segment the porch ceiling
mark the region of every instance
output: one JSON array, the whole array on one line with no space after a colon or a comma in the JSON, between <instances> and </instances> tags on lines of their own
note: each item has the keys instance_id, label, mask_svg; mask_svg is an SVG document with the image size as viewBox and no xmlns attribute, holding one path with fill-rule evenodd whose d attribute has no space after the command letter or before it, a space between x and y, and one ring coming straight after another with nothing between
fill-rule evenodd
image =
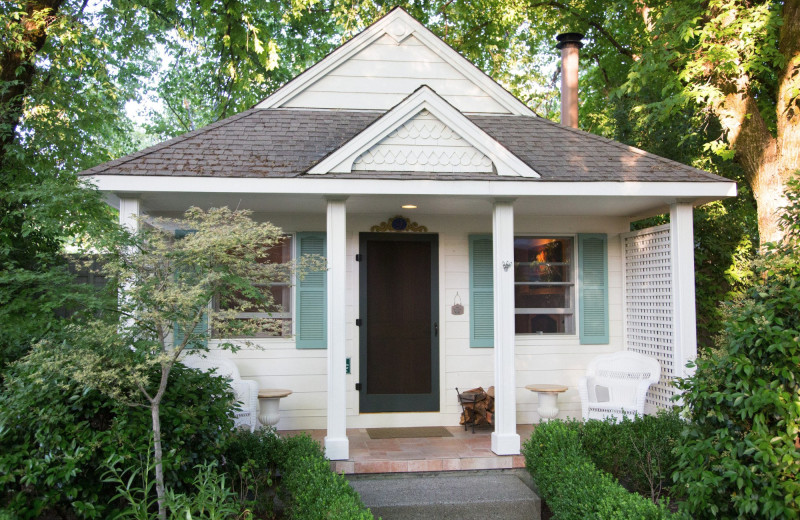
<instances>
[{"instance_id":1,"label":"porch ceiling","mask_svg":"<svg viewBox=\"0 0 800 520\"><path fill-rule=\"evenodd\" d=\"M143 211L148 214L158 215L179 214L192 205L204 208L226 206L233 208L246 208L258 213L303 214L324 214L326 210L326 198L318 194L196 193L178 193L150 192L134 194L141 200ZM522 215L553 215L634 217L647 216L668 211L669 204L677 201L675 196L621 196L585 195L579 196L549 195L545 196L519 196L514 203L515 213ZM347 214L380 214L396 212L411 216L415 214L436 215L491 215L494 197L487 196L431 195L397 194L393 195L352 195L347 198ZM119 208L119 196L128 196L132 194L108 194L108 203ZM417 209L401 209L404 204L415 204ZM697 204L705 200L695 200Z\"/></svg>"}]
</instances>

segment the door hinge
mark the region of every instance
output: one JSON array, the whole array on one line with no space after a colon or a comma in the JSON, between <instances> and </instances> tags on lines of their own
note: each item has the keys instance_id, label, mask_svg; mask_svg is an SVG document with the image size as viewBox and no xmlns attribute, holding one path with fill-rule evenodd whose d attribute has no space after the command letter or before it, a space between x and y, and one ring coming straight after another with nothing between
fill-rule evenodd
<instances>
[{"instance_id":1,"label":"door hinge","mask_svg":"<svg viewBox=\"0 0 800 520\"><path fill-rule=\"evenodd\" d=\"M362 326L362 321L359 317L359 319L356 319L355 322L356 326Z\"/></svg>"},{"instance_id":2,"label":"door hinge","mask_svg":"<svg viewBox=\"0 0 800 520\"><path fill-rule=\"evenodd\" d=\"M361 383L355 383L355 390L360 391L361 391L362 386Z\"/></svg>"},{"instance_id":3,"label":"door hinge","mask_svg":"<svg viewBox=\"0 0 800 520\"><path fill-rule=\"evenodd\" d=\"M357 262L361 262L362 260L362 256L361 254L357 254L356 253L355 258Z\"/></svg>"}]
</instances>

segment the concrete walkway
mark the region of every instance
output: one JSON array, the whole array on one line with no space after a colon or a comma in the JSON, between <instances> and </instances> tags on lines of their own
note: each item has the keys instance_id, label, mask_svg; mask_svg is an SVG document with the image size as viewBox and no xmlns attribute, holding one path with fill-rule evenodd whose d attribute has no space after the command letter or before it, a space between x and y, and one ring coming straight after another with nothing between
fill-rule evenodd
<instances>
[{"instance_id":1,"label":"concrete walkway","mask_svg":"<svg viewBox=\"0 0 800 520\"><path fill-rule=\"evenodd\" d=\"M541 500L532 490L533 485L529 475L525 470L485 470L481 471L467 471L394 474L347 475L351 485L360 495L365 505L371 509L376 519L380 517L384 520L485 520L489 518L508 520L539 520L541 516Z\"/></svg>"}]
</instances>

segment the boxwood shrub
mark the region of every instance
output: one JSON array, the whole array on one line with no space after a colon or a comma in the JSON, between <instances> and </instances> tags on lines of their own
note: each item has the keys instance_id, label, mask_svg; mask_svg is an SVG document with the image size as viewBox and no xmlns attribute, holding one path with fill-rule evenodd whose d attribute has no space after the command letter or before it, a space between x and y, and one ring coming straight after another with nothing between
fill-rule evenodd
<instances>
[{"instance_id":1,"label":"boxwood shrub","mask_svg":"<svg viewBox=\"0 0 800 520\"><path fill-rule=\"evenodd\" d=\"M116 494L115 485L103 481L107 461L113 456L124 465L132 467L144 465L151 448L151 418L149 408L128 406L111 400L96 390L84 387L63 375L47 373L35 359L25 358L7 372L0 400L0 508L11 518L37 518L44 515L50 518L111 518L115 505L110 499ZM233 424L229 403L232 398L228 384L222 379L176 365L170 376L170 382L161 407L161 417L165 458L165 476L167 484L176 491L188 490L196 474L195 465L218 459Z\"/></svg>"},{"instance_id":2,"label":"boxwood shrub","mask_svg":"<svg viewBox=\"0 0 800 520\"><path fill-rule=\"evenodd\" d=\"M274 480L285 506L285 517L291 520L367 520L373 518L372 514L363 504L359 496L350 486L346 479L331 470L330 463L324 456L320 444L305 434L289 437L278 437L272 432L263 430L253 433L241 431L234 435L225 452L226 469L231 477L241 485L250 486L250 494L264 494L259 482L252 479L245 481L241 479L240 467L257 468L262 472L281 477Z\"/></svg>"},{"instance_id":3,"label":"boxwood shrub","mask_svg":"<svg viewBox=\"0 0 800 520\"><path fill-rule=\"evenodd\" d=\"M682 432L686 424L679 416L677 410L665 411L661 410L657 416L650 415L637 417L633 420L626 418L619 422L613 419L602 421L587 421L579 426L581 445L584 451L598 468L611 474L628 490L650 498L657 502L665 494L671 497L682 497L682 487L673 487L672 474L677 466L677 456L674 451L680 441Z\"/></svg>"},{"instance_id":4,"label":"boxwood shrub","mask_svg":"<svg viewBox=\"0 0 800 520\"><path fill-rule=\"evenodd\" d=\"M649 499L628 491L610 474L598 468L584 450L581 441L581 423L574 421L568 422L552 421L538 426L523 447L527 468L533 478L542 497L558 520L580 520L588 518L607 520L633 518L651 520L670 518L665 505L656 505Z\"/></svg>"}]
</instances>

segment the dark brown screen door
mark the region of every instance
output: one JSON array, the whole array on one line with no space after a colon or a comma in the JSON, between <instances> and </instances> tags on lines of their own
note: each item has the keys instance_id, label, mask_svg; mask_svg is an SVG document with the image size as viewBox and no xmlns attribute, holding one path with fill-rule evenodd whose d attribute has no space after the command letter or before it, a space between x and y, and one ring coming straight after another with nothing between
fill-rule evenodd
<instances>
[{"instance_id":1,"label":"dark brown screen door","mask_svg":"<svg viewBox=\"0 0 800 520\"><path fill-rule=\"evenodd\" d=\"M360 408L361 412L439 411L438 306L438 235L421 234L362 233L360 240L361 261L360 266Z\"/></svg>"}]
</instances>

